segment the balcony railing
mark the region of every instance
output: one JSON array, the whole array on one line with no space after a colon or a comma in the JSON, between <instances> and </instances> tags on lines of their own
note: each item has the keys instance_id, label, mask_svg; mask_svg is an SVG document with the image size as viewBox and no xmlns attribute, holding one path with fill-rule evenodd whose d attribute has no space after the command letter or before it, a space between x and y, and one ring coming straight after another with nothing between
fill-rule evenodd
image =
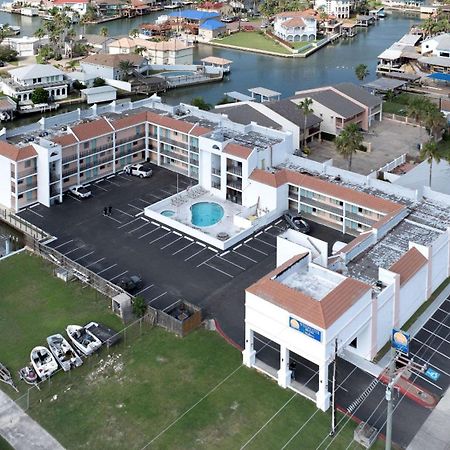
<instances>
[{"instance_id":1,"label":"balcony railing","mask_svg":"<svg viewBox=\"0 0 450 450\"><path fill-rule=\"evenodd\" d=\"M137 136L133 136L126 138L118 140L116 140L116 146L117 146L133 142L145 138L145 135L135 135Z\"/></svg>"},{"instance_id":2,"label":"balcony railing","mask_svg":"<svg viewBox=\"0 0 450 450\"><path fill-rule=\"evenodd\" d=\"M80 158L82 158L88 156L104 151L108 149L112 149L113 145L113 143L111 142L101 146L97 146L94 148L81 151L80 152Z\"/></svg>"},{"instance_id":3,"label":"balcony railing","mask_svg":"<svg viewBox=\"0 0 450 450\"><path fill-rule=\"evenodd\" d=\"M162 149L161 149L160 153L163 155L188 163L188 157L180 154L173 151Z\"/></svg>"},{"instance_id":4,"label":"balcony railing","mask_svg":"<svg viewBox=\"0 0 450 450\"><path fill-rule=\"evenodd\" d=\"M242 190L242 182L240 181L236 181L228 180L227 183L227 187L230 187L237 190Z\"/></svg>"},{"instance_id":5,"label":"balcony railing","mask_svg":"<svg viewBox=\"0 0 450 450\"><path fill-rule=\"evenodd\" d=\"M131 155L137 152L145 149L145 143L143 143L137 146L134 146L130 149L128 151L128 149L117 151L116 152L116 158L119 158L124 156Z\"/></svg>"},{"instance_id":6,"label":"balcony railing","mask_svg":"<svg viewBox=\"0 0 450 450\"><path fill-rule=\"evenodd\" d=\"M160 140L161 142L176 146L187 150L188 149L188 145L186 142L174 140L169 138L164 137L160 137Z\"/></svg>"},{"instance_id":7,"label":"balcony railing","mask_svg":"<svg viewBox=\"0 0 450 450\"><path fill-rule=\"evenodd\" d=\"M221 183L219 182L213 181L211 184L212 187L217 189L221 189Z\"/></svg>"},{"instance_id":8,"label":"balcony railing","mask_svg":"<svg viewBox=\"0 0 450 450\"><path fill-rule=\"evenodd\" d=\"M50 177L49 175L50 183L55 182L60 180L60 174L54 173L55 172L50 172Z\"/></svg>"},{"instance_id":9,"label":"balcony railing","mask_svg":"<svg viewBox=\"0 0 450 450\"><path fill-rule=\"evenodd\" d=\"M25 192L29 190L34 189L37 187L37 180L35 180L31 183L23 183L19 185L18 186L18 191L17 189L18 194Z\"/></svg>"},{"instance_id":10,"label":"balcony railing","mask_svg":"<svg viewBox=\"0 0 450 450\"><path fill-rule=\"evenodd\" d=\"M63 169L62 176L64 178L68 177L78 172L78 168L76 166L75 168L64 170Z\"/></svg>"},{"instance_id":11,"label":"balcony railing","mask_svg":"<svg viewBox=\"0 0 450 450\"><path fill-rule=\"evenodd\" d=\"M315 199L307 197L301 196L300 199L301 203L314 207L319 208L328 212L341 216L343 215L343 209L338 207L337 205L335 206L325 202L321 202Z\"/></svg>"},{"instance_id":12,"label":"balcony railing","mask_svg":"<svg viewBox=\"0 0 450 450\"><path fill-rule=\"evenodd\" d=\"M350 219L356 222L358 222L365 225L372 226L376 221L376 219L372 219L359 214L353 213L349 211L346 211L345 214L347 219Z\"/></svg>"},{"instance_id":13,"label":"balcony railing","mask_svg":"<svg viewBox=\"0 0 450 450\"><path fill-rule=\"evenodd\" d=\"M73 161L77 160L78 156L76 153L75 154L69 155L62 158L62 163L63 165Z\"/></svg>"},{"instance_id":14,"label":"balcony railing","mask_svg":"<svg viewBox=\"0 0 450 450\"><path fill-rule=\"evenodd\" d=\"M221 169L213 168L212 169L212 173L213 175L217 175L220 176L221 174Z\"/></svg>"},{"instance_id":15,"label":"balcony railing","mask_svg":"<svg viewBox=\"0 0 450 450\"><path fill-rule=\"evenodd\" d=\"M242 176L242 168L237 166L228 166L227 168L227 172L240 176Z\"/></svg>"},{"instance_id":16,"label":"balcony railing","mask_svg":"<svg viewBox=\"0 0 450 450\"><path fill-rule=\"evenodd\" d=\"M34 175L37 173L37 167L31 167L29 168L28 168L19 172L17 172L17 179L19 179L24 178L29 176ZM14 177L13 173L12 176L13 177Z\"/></svg>"},{"instance_id":17,"label":"balcony railing","mask_svg":"<svg viewBox=\"0 0 450 450\"><path fill-rule=\"evenodd\" d=\"M94 160L80 164L80 170L84 170L108 163L112 163L113 159L111 154L110 156L101 158L98 158Z\"/></svg>"}]
</instances>

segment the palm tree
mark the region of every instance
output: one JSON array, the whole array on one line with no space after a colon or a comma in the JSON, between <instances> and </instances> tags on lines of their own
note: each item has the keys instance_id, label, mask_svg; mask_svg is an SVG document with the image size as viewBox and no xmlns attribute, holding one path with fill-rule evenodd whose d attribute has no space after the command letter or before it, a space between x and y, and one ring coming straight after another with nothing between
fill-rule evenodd
<instances>
[{"instance_id":1,"label":"palm tree","mask_svg":"<svg viewBox=\"0 0 450 450\"><path fill-rule=\"evenodd\" d=\"M306 147L307 127L307 122L308 116L314 112L311 106L313 104L313 100L309 98L305 98L298 104L298 108L302 111L304 118L303 140L303 151Z\"/></svg>"},{"instance_id":2,"label":"palm tree","mask_svg":"<svg viewBox=\"0 0 450 450\"><path fill-rule=\"evenodd\" d=\"M429 186L431 189L432 177L432 170L433 162L439 163L441 159L436 141L430 140L424 144L420 152L420 158L427 161L429 165Z\"/></svg>"},{"instance_id":3,"label":"palm tree","mask_svg":"<svg viewBox=\"0 0 450 450\"><path fill-rule=\"evenodd\" d=\"M107 37L108 35L108 28L106 27L102 27L100 30L100 35L104 37Z\"/></svg>"},{"instance_id":4,"label":"palm tree","mask_svg":"<svg viewBox=\"0 0 450 450\"><path fill-rule=\"evenodd\" d=\"M433 104L433 107L428 109L425 114L424 120L424 125L429 131L430 138L437 139L441 137L443 132L447 126L447 121L442 112Z\"/></svg>"},{"instance_id":5,"label":"palm tree","mask_svg":"<svg viewBox=\"0 0 450 450\"><path fill-rule=\"evenodd\" d=\"M135 28L131 30L129 34L131 36L129 37L135 38L139 36L139 30L136 28Z\"/></svg>"},{"instance_id":6,"label":"palm tree","mask_svg":"<svg viewBox=\"0 0 450 450\"><path fill-rule=\"evenodd\" d=\"M363 64L358 64L355 68L355 74L357 78L359 81L363 81L369 74L369 71L367 65Z\"/></svg>"},{"instance_id":7,"label":"palm tree","mask_svg":"<svg viewBox=\"0 0 450 450\"><path fill-rule=\"evenodd\" d=\"M123 73L125 82L126 81L127 81L129 77L130 72L133 68L133 64L128 60L121 60L119 64L119 68Z\"/></svg>"},{"instance_id":8,"label":"palm tree","mask_svg":"<svg viewBox=\"0 0 450 450\"><path fill-rule=\"evenodd\" d=\"M42 39L46 34L45 30L41 27L40 27L34 32L34 36L39 39Z\"/></svg>"},{"instance_id":9,"label":"palm tree","mask_svg":"<svg viewBox=\"0 0 450 450\"><path fill-rule=\"evenodd\" d=\"M354 123L352 123L344 127L339 136L336 137L335 142L336 148L339 153L348 161L348 170L351 170L352 160L353 155L360 149L364 139L358 125Z\"/></svg>"}]
</instances>

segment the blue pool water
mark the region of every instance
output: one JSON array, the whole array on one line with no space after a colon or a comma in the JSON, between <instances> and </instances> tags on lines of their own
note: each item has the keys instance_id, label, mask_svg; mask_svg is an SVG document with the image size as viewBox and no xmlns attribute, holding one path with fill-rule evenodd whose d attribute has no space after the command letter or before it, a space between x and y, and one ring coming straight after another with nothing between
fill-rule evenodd
<instances>
[{"instance_id":1,"label":"blue pool water","mask_svg":"<svg viewBox=\"0 0 450 450\"><path fill-rule=\"evenodd\" d=\"M165 210L160 213L163 216L168 217L172 217L175 213L175 211L169 210Z\"/></svg>"},{"instance_id":2,"label":"blue pool water","mask_svg":"<svg viewBox=\"0 0 450 450\"><path fill-rule=\"evenodd\" d=\"M200 202L191 206L191 223L196 226L201 227L211 226L217 223L221 220L224 215L224 209L219 204L210 202Z\"/></svg>"}]
</instances>

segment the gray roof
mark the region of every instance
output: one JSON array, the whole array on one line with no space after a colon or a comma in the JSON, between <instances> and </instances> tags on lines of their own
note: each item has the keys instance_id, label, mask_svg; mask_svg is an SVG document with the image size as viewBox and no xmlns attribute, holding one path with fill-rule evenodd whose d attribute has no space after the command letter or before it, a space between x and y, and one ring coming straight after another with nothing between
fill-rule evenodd
<instances>
[{"instance_id":1,"label":"gray roof","mask_svg":"<svg viewBox=\"0 0 450 450\"><path fill-rule=\"evenodd\" d=\"M64 72L49 64L33 64L21 67L15 69L9 70L10 75L24 80L32 78L39 78L43 77L64 75Z\"/></svg>"},{"instance_id":2,"label":"gray roof","mask_svg":"<svg viewBox=\"0 0 450 450\"><path fill-rule=\"evenodd\" d=\"M421 57L418 59L419 63L426 64L434 66L439 66L449 68L450 66L450 58L444 57L434 56L430 56L432 57Z\"/></svg>"},{"instance_id":3,"label":"gray roof","mask_svg":"<svg viewBox=\"0 0 450 450\"><path fill-rule=\"evenodd\" d=\"M301 98L310 98L330 109L344 118L349 118L361 113L365 110L355 103L347 99L338 93L330 89L323 89L325 90L301 93L297 93L294 98L298 99Z\"/></svg>"},{"instance_id":4,"label":"gray roof","mask_svg":"<svg viewBox=\"0 0 450 450\"><path fill-rule=\"evenodd\" d=\"M261 126L280 130L282 128L279 124L272 120L267 117L247 104L237 104L229 107L225 106L226 107L215 108L214 112L222 114L226 114L231 121L239 123L245 125L255 122ZM268 102L264 104L268 107Z\"/></svg>"},{"instance_id":5,"label":"gray roof","mask_svg":"<svg viewBox=\"0 0 450 450\"><path fill-rule=\"evenodd\" d=\"M394 90L404 86L409 82L405 80L399 80L391 78L381 77L373 81L363 85L367 88L385 92L390 90Z\"/></svg>"},{"instance_id":6,"label":"gray roof","mask_svg":"<svg viewBox=\"0 0 450 450\"><path fill-rule=\"evenodd\" d=\"M92 94L109 93L116 92L116 90L114 87L107 85L103 86L96 87L84 89L83 88L80 92L83 94L88 95Z\"/></svg>"},{"instance_id":7,"label":"gray roof","mask_svg":"<svg viewBox=\"0 0 450 450\"><path fill-rule=\"evenodd\" d=\"M285 99L280 101L264 103L264 105L270 109L296 125L303 131L305 124L305 118L303 113L301 109L294 103L291 100ZM309 128L322 122L323 120L313 114L307 115L306 123L306 127Z\"/></svg>"},{"instance_id":8,"label":"gray roof","mask_svg":"<svg viewBox=\"0 0 450 450\"><path fill-rule=\"evenodd\" d=\"M352 83L341 83L333 86L341 92L349 96L359 102L370 108L372 108L380 105L382 102L381 98L371 94L359 86Z\"/></svg>"}]
</instances>

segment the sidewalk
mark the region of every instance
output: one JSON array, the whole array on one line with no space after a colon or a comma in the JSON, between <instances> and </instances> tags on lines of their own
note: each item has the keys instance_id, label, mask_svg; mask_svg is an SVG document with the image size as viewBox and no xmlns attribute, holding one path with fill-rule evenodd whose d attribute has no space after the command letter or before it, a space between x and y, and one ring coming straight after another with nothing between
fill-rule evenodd
<instances>
[{"instance_id":1,"label":"sidewalk","mask_svg":"<svg viewBox=\"0 0 450 450\"><path fill-rule=\"evenodd\" d=\"M16 450L65 450L62 446L46 431L36 422L32 419L9 398L4 392L0 390L0 435Z\"/></svg>"},{"instance_id":2,"label":"sidewalk","mask_svg":"<svg viewBox=\"0 0 450 450\"><path fill-rule=\"evenodd\" d=\"M407 448L407 450L421 450L425 449L442 450L450 450L450 429L449 425L450 409L450 391L449 389L419 430L412 441Z\"/></svg>"}]
</instances>

